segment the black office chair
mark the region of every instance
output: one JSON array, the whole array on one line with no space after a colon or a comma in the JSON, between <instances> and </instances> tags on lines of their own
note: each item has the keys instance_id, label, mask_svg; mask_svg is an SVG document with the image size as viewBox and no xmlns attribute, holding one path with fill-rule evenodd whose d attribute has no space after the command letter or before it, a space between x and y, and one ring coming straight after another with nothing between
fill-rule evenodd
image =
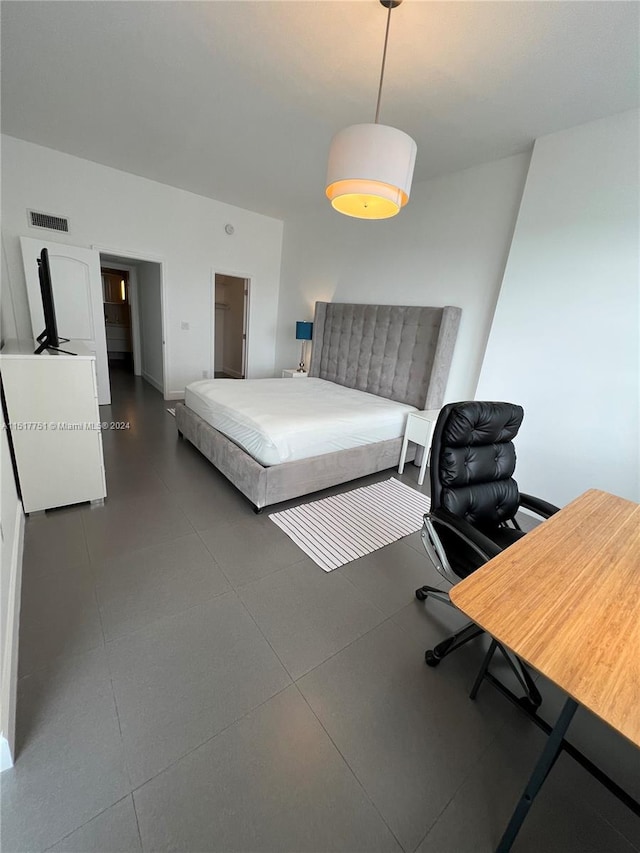
<instances>
[{"instance_id":1,"label":"black office chair","mask_svg":"<svg viewBox=\"0 0 640 853\"><path fill-rule=\"evenodd\" d=\"M522 406L503 402L470 401L446 404L441 411L433 433L430 462L431 510L425 515L421 536L426 552L437 571L453 584L464 578L526 534L515 519L518 508L523 507L546 519L559 509L540 499L520 493L513 477L516 458L513 442L522 422L524 413ZM426 664L436 667L443 658L481 634L483 630L473 623L469 624L425 653ZM537 707L541 700L525 666L513 655L499 645L512 670L525 689L530 702ZM416 597L421 601L432 598L452 606L448 593L434 587L424 586L416 590Z\"/></svg>"}]
</instances>

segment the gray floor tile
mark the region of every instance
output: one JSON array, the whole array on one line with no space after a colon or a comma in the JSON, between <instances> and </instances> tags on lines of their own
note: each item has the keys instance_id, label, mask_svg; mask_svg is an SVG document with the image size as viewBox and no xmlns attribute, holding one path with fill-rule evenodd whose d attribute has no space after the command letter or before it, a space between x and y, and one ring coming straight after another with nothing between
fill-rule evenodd
<instances>
[{"instance_id":1,"label":"gray floor tile","mask_svg":"<svg viewBox=\"0 0 640 853\"><path fill-rule=\"evenodd\" d=\"M408 545L422 555L429 561L422 543L421 536L421 531L416 532L402 539L403 543ZM445 580L436 572L434 577L438 577L439 581Z\"/></svg>"},{"instance_id":2,"label":"gray floor tile","mask_svg":"<svg viewBox=\"0 0 640 853\"><path fill-rule=\"evenodd\" d=\"M128 469L132 471L142 469L150 470L155 473L152 463L153 459L147 451L147 443L142 435L138 437L132 437L121 432L110 432L106 434L102 433L105 468L107 479L110 473L125 474Z\"/></svg>"},{"instance_id":3,"label":"gray floor tile","mask_svg":"<svg viewBox=\"0 0 640 853\"><path fill-rule=\"evenodd\" d=\"M384 620L384 614L359 593L357 589L336 572L327 574L308 558L242 588L237 592L289 672L295 680Z\"/></svg>"},{"instance_id":4,"label":"gray floor tile","mask_svg":"<svg viewBox=\"0 0 640 853\"><path fill-rule=\"evenodd\" d=\"M640 851L640 818L610 792L596 779L569 756L562 754L545 784L549 784L552 789L570 793L593 812L598 814L605 822L611 826L631 844L635 850ZM637 787L639 758L637 753L631 745L627 744L626 764L635 768L632 773L635 784L622 787L638 801ZM544 806L540 804L539 809L544 815ZM528 772L534 767L532 762ZM569 739L571 739L571 730L569 730Z\"/></svg>"},{"instance_id":5,"label":"gray floor tile","mask_svg":"<svg viewBox=\"0 0 640 853\"><path fill-rule=\"evenodd\" d=\"M234 593L228 593L173 616L163 618L140 630L108 643L107 647L128 765L134 785L139 785L273 695L290 683L290 678L249 615Z\"/></svg>"},{"instance_id":6,"label":"gray floor tile","mask_svg":"<svg viewBox=\"0 0 640 853\"><path fill-rule=\"evenodd\" d=\"M0 775L2 838L2 853L24 853L49 847L123 797L130 791L105 652L102 648L76 656L59 658L49 667L19 681L17 726L18 755L15 766Z\"/></svg>"},{"instance_id":7,"label":"gray floor tile","mask_svg":"<svg viewBox=\"0 0 640 853\"><path fill-rule=\"evenodd\" d=\"M125 554L93 565L96 581L96 590L106 640L110 640L141 627L163 616L179 612L221 593L229 591L231 587L196 533L163 544Z\"/></svg>"},{"instance_id":8,"label":"gray floor tile","mask_svg":"<svg viewBox=\"0 0 640 853\"><path fill-rule=\"evenodd\" d=\"M89 558L82 521L82 507L73 507L69 509L50 511L45 514L31 516L26 520L23 563L23 579L34 578L54 574L61 567L80 565L86 565Z\"/></svg>"},{"instance_id":9,"label":"gray floor tile","mask_svg":"<svg viewBox=\"0 0 640 853\"><path fill-rule=\"evenodd\" d=\"M148 443L146 449L151 459L155 470L170 491L184 492L194 487L205 488L209 486L215 487L221 476L207 459L189 442L185 439L178 439L176 430L176 437L170 441L162 440Z\"/></svg>"},{"instance_id":10,"label":"gray floor tile","mask_svg":"<svg viewBox=\"0 0 640 853\"><path fill-rule=\"evenodd\" d=\"M259 579L277 570L299 562L305 555L267 516L254 516L246 520L228 527L204 531L199 534L212 555L234 587L238 587Z\"/></svg>"},{"instance_id":11,"label":"gray floor tile","mask_svg":"<svg viewBox=\"0 0 640 853\"><path fill-rule=\"evenodd\" d=\"M131 796L129 795L72 833L49 850L48 853L141 853L141 846L136 817Z\"/></svg>"},{"instance_id":12,"label":"gray floor tile","mask_svg":"<svg viewBox=\"0 0 640 853\"><path fill-rule=\"evenodd\" d=\"M471 765L486 748L493 736L496 723L491 720L491 710L469 700L460 685L425 667L412 642L393 622L387 621L302 678L298 685L329 734L365 788L385 820L406 850L413 850L463 781Z\"/></svg>"},{"instance_id":13,"label":"gray floor tile","mask_svg":"<svg viewBox=\"0 0 640 853\"><path fill-rule=\"evenodd\" d=\"M88 565L88 557L85 557L85 565L58 566L55 574L41 576L34 582L23 582L22 591L19 645L19 674L23 676L51 663L59 655L74 655L103 645L103 636L91 572Z\"/></svg>"},{"instance_id":14,"label":"gray floor tile","mask_svg":"<svg viewBox=\"0 0 640 853\"><path fill-rule=\"evenodd\" d=\"M378 607L388 616L394 613L414 600L416 588L425 584L441 587L445 583L433 568L425 553L420 554L402 541L398 541L350 563L338 570Z\"/></svg>"},{"instance_id":15,"label":"gray floor tile","mask_svg":"<svg viewBox=\"0 0 640 853\"><path fill-rule=\"evenodd\" d=\"M307 853L401 851L394 839L298 692L292 686L149 782L134 794L145 851L219 851L223 853Z\"/></svg>"},{"instance_id":16,"label":"gray floor tile","mask_svg":"<svg viewBox=\"0 0 640 853\"><path fill-rule=\"evenodd\" d=\"M481 758L419 847L417 853L493 853L507 825L545 740L545 736L538 729L527 743L511 738L498 738ZM564 765L572 760L563 755L553 769L534 802L513 846L515 853L634 853L634 849L617 830L601 818L588 801L574 795L575 788L568 784Z\"/></svg>"},{"instance_id":17,"label":"gray floor tile","mask_svg":"<svg viewBox=\"0 0 640 853\"><path fill-rule=\"evenodd\" d=\"M133 463L133 465L120 464L107 469L106 473L107 495L109 499L137 497L142 499L149 493L167 494L168 490L165 484L150 466Z\"/></svg>"},{"instance_id":18,"label":"gray floor tile","mask_svg":"<svg viewBox=\"0 0 640 853\"><path fill-rule=\"evenodd\" d=\"M108 498L103 507L86 508L82 515L90 556L93 561L100 561L130 551L140 549L165 542L193 532L193 527L170 496L157 493L144 495L144 499L134 498Z\"/></svg>"},{"instance_id":19,"label":"gray floor tile","mask_svg":"<svg viewBox=\"0 0 640 853\"><path fill-rule=\"evenodd\" d=\"M212 530L255 518L255 514L249 501L245 498L220 475L216 482L197 485L185 491L173 491L176 501L195 529L199 531Z\"/></svg>"}]
</instances>

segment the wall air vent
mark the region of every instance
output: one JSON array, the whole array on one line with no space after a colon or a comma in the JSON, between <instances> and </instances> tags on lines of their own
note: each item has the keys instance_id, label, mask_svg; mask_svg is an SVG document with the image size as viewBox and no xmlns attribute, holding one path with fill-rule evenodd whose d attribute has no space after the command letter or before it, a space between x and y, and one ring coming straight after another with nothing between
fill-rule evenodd
<instances>
[{"instance_id":1,"label":"wall air vent","mask_svg":"<svg viewBox=\"0 0 640 853\"><path fill-rule=\"evenodd\" d=\"M33 227L62 232L69 232L69 222L67 218L48 214L31 210L27 210L29 225Z\"/></svg>"}]
</instances>

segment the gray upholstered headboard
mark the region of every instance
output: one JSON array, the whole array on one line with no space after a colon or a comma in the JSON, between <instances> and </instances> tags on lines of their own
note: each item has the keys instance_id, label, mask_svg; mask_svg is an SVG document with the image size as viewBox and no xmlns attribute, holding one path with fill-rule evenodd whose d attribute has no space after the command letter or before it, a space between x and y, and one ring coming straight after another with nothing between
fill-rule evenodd
<instances>
[{"instance_id":1,"label":"gray upholstered headboard","mask_svg":"<svg viewBox=\"0 0 640 853\"><path fill-rule=\"evenodd\" d=\"M446 306L442 308L430 307L336 303L317 302L315 309L313 347L309 375L425 409L441 408L461 315L461 308Z\"/></svg>"}]
</instances>

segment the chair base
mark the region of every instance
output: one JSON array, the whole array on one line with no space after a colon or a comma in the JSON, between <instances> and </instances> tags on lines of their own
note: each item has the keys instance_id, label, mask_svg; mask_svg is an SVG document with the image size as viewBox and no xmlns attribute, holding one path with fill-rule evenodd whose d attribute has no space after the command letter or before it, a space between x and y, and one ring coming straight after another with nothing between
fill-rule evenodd
<instances>
[{"instance_id":1,"label":"chair base","mask_svg":"<svg viewBox=\"0 0 640 853\"><path fill-rule=\"evenodd\" d=\"M434 649L425 651L425 660L428 666L434 667L438 665L442 659L485 631L473 623L469 623L459 631L442 641ZM431 586L422 586L415 591L416 599L424 602L429 596L455 609L447 592Z\"/></svg>"},{"instance_id":2,"label":"chair base","mask_svg":"<svg viewBox=\"0 0 640 853\"><path fill-rule=\"evenodd\" d=\"M429 596L454 608L455 608L451 601L447 592L437 588L429 586L422 586L415 591L416 600L425 601Z\"/></svg>"},{"instance_id":3,"label":"chair base","mask_svg":"<svg viewBox=\"0 0 640 853\"><path fill-rule=\"evenodd\" d=\"M491 645L487 653L477 680L470 694L473 700L476 696L481 682L487 675L487 671L496 649L499 649L516 678L524 690L525 695L520 699L521 706L530 713L535 713L542 702L542 698L526 667L521 660L496 641L492 639ZM433 648L425 651L425 663L434 669L445 657L472 640L486 632L474 623L470 622L458 631L443 640ZM417 599L422 602L431 597L456 609L446 592L434 587L424 586L417 589L415 593Z\"/></svg>"},{"instance_id":4,"label":"chair base","mask_svg":"<svg viewBox=\"0 0 640 853\"><path fill-rule=\"evenodd\" d=\"M484 633L483 629L479 627L474 623L468 623L464 628L442 641L431 650L425 651L425 662L432 667L436 667L444 657L455 651L463 645Z\"/></svg>"}]
</instances>

